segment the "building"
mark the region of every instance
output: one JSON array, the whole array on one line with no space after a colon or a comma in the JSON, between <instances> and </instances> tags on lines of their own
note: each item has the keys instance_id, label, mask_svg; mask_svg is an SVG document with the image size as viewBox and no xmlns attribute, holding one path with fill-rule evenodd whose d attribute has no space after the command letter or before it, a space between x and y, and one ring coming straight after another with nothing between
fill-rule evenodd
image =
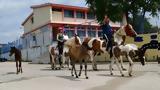
<instances>
[{"instance_id":1,"label":"building","mask_svg":"<svg viewBox=\"0 0 160 90\"><path fill-rule=\"evenodd\" d=\"M48 50L48 45L49 45L56 40L56 36L58 32L59 34L58 27L62 27L67 33L69 37L71 37L76 33L79 35L82 40L83 40L83 38L88 36L92 37L96 37L101 36L101 31L100 26L97 22L96 20L96 16L92 13L90 13L88 8L84 7L73 6L58 4L47 3L45 4L31 6L31 8L33 11L25 20L22 24L23 28L24 26L23 43L23 49L24 56L26 60L32 60L38 57L43 56L43 58ZM112 23L112 21L110 24L114 30L120 27L120 24L118 23ZM35 62L41 62L35 60Z\"/></svg>"}]
</instances>

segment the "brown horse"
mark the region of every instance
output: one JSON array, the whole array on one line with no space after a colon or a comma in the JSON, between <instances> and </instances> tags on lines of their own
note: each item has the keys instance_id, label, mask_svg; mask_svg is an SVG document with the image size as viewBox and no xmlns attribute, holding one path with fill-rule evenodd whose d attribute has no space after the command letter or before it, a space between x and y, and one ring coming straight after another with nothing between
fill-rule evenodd
<instances>
[{"instance_id":1,"label":"brown horse","mask_svg":"<svg viewBox=\"0 0 160 90\"><path fill-rule=\"evenodd\" d=\"M82 64L84 61L85 69L85 73L86 79L88 79L87 72L87 61L88 61L90 57L88 53L88 49L83 45L82 45L80 40L78 36L75 36L74 41L72 41L72 45L68 45L69 47L69 52L65 54L70 57L72 67L71 71L71 75L74 76L73 72L73 70L77 79L78 77L77 72L75 67L75 63L78 62L80 63L80 69L79 76L81 76L82 66L83 68Z\"/></svg>"},{"instance_id":2,"label":"brown horse","mask_svg":"<svg viewBox=\"0 0 160 90\"><path fill-rule=\"evenodd\" d=\"M53 69L57 69L56 65L56 61L57 61L59 57L62 57L63 61L60 65L60 61L59 60L60 68L64 66L62 65L66 62L64 61L68 62L67 64L69 69L69 58L70 57L65 55L67 52L68 54L69 48L70 47L74 45L80 45L81 43L80 38L75 35L74 37L70 38L64 42L63 54L60 56L57 47L56 49L56 45L53 44L49 46L49 52L50 58L51 68Z\"/></svg>"},{"instance_id":3,"label":"brown horse","mask_svg":"<svg viewBox=\"0 0 160 90\"><path fill-rule=\"evenodd\" d=\"M23 72L22 69L22 58L21 51L15 47L11 47L9 56L13 56L11 55L15 54L15 58L17 71L17 75L20 71L22 73Z\"/></svg>"}]
</instances>

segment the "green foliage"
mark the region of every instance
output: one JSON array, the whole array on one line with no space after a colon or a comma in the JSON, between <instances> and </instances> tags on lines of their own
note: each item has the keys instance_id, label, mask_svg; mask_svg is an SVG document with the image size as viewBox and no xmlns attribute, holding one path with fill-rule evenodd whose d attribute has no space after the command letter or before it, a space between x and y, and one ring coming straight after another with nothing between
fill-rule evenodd
<instances>
[{"instance_id":1,"label":"green foliage","mask_svg":"<svg viewBox=\"0 0 160 90\"><path fill-rule=\"evenodd\" d=\"M160 4L160 0L86 0L86 4L90 7L90 10L96 14L97 18L97 20L101 23L103 21L104 15L108 15L112 21L121 21L122 19L123 14L127 14L126 15L127 20L130 14L130 16L136 15L142 13L143 17L145 14L145 12L150 12L152 16L158 15L157 14L157 12Z\"/></svg>"}]
</instances>

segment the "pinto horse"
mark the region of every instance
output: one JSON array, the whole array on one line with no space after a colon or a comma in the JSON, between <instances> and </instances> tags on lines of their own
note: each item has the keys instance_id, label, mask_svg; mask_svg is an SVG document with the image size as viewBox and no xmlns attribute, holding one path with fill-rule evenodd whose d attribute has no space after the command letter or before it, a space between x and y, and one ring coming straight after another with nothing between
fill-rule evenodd
<instances>
[{"instance_id":1,"label":"pinto horse","mask_svg":"<svg viewBox=\"0 0 160 90\"><path fill-rule=\"evenodd\" d=\"M123 44L124 45L126 37L126 36L133 37L137 36L137 34L133 28L131 24L127 24L123 26L115 32L113 36L114 36L114 41L117 46L119 46ZM121 67L123 70L127 70L123 67L123 63L122 56L120 56Z\"/></svg>"},{"instance_id":2,"label":"pinto horse","mask_svg":"<svg viewBox=\"0 0 160 90\"><path fill-rule=\"evenodd\" d=\"M121 74L121 76L125 76L124 75L122 71L122 69L119 65L120 56L124 56L128 59L129 63L128 75L131 76L132 76L133 61L133 60L137 55L139 60L140 59L142 65L145 65L145 59L143 57L145 56L140 53L142 53L141 49L137 49L139 48L134 44L125 44L127 45L113 46L112 52L113 50L113 58L111 59L110 70L111 75L113 75L112 68L113 63L116 62L116 64Z\"/></svg>"},{"instance_id":3,"label":"pinto horse","mask_svg":"<svg viewBox=\"0 0 160 90\"><path fill-rule=\"evenodd\" d=\"M58 61L59 56L58 49L57 50L56 46L54 46L53 44L49 46L49 50L50 60L51 68L54 69L52 70L57 69L56 64L57 59ZM61 67L61 64L60 65Z\"/></svg>"},{"instance_id":4,"label":"pinto horse","mask_svg":"<svg viewBox=\"0 0 160 90\"><path fill-rule=\"evenodd\" d=\"M11 47L9 56L12 56L14 53L15 57L16 65L17 70L16 73L18 74L20 71L22 73L23 72L22 69L22 58L21 51L15 47Z\"/></svg>"},{"instance_id":5,"label":"pinto horse","mask_svg":"<svg viewBox=\"0 0 160 90\"><path fill-rule=\"evenodd\" d=\"M96 60L93 59L96 54L99 53L105 53L106 51L106 46L107 42L104 41L99 38L92 38L89 37L85 38L82 44L83 45L88 49L88 54L89 52L91 63L92 61L92 66L93 70L97 70L97 67Z\"/></svg>"}]
</instances>

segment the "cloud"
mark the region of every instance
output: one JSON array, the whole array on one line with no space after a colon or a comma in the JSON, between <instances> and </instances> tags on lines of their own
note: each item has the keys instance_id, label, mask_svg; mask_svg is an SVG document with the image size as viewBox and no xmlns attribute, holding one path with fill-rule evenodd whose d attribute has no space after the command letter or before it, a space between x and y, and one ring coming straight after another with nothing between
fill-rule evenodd
<instances>
[{"instance_id":1,"label":"cloud","mask_svg":"<svg viewBox=\"0 0 160 90\"><path fill-rule=\"evenodd\" d=\"M85 6L85 0L0 0L0 43L7 43L17 39L21 34L22 36L23 31L21 28L20 30L21 24L25 19L32 11L30 7L30 6L39 4L51 2L52 3L64 4L78 6Z\"/></svg>"}]
</instances>

